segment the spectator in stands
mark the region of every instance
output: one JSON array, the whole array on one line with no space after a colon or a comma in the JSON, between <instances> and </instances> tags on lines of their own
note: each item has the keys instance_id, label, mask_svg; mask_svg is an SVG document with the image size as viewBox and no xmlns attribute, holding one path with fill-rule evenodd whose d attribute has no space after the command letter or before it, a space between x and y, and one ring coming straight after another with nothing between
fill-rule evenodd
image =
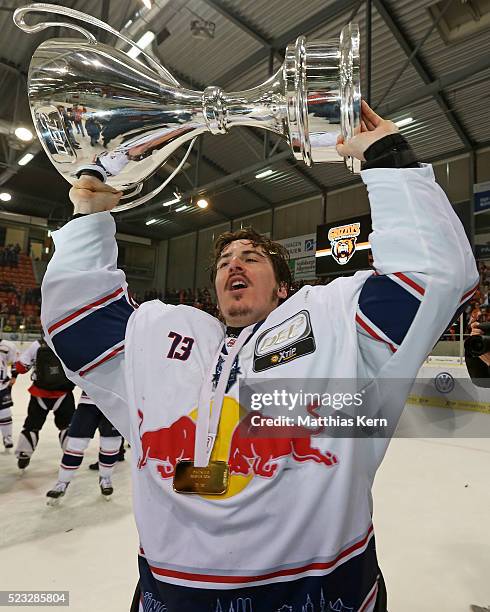
<instances>
[{"instance_id":1,"label":"spectator in stands","mask_svg":"<svg viewBox=\"0 0 490 612\"><path fill-rule=\"evenodd\" d=\"M14 247L15 246L11 244L9 244L3 248L0 253L0 265L4 267L4 266L13 267L18 267L20 247L18 244Z\"/></svg>"},{"instance_id":2,"label":"spectator in stands","mask_svg":"<svg viewBox=\"0 0 490 612\"><path fill-rule=\"evenodd\" d=\"M178 297L178 293L175 288L174 290L173 288L167 291L167 295L166 298L168 302L169 303L173 304L177 304Z\"/></svg>"},{"instance_id":3,"label":"spectator in stands","mask_svg":"<svg viewBox=\"0 0 490 612\"><path fill-rule=\"evenodd\" d=\"M487 267L485 263L486 262L480 261L479 264L478 269L479 267L480 278L481 282L484 282L486 278L487 274Z\"/></svg>"},{"instance_id":4,"label":"spectator in stands","mask_svg":"<svg viewBox=\"0 0 490 612\"><path fill-rule=\"evenodd\" d=\"M451 341L455 341L458 339L457 336L456 330L457 324L453 324L449 329L449 338L447 338Z\"/></svg>"},{"instance_id":5,"label":"spectator in stands","mask_svg":"<svg viewBox=\"0 0 490 612\"><path fill-rule=\"evenodd\" d=\"M7 301L8 309L8 314L12 314L14 315L18 314L19 306L17 295L15 292L11 292L8 297Z\"/></svg>"},{"instance_id":6,"label":"spectator in stands","mask_svg":"<svg viewBox=\"0 0 490 612\"><path fill-rule=\"evenodd\" d=\"M489 285L485 282L481 287L481 305L488 305L488 303Z\"/></svg>"},{"instance_id":7,"label":"spectator in stands","mask_svg":"<svg viewBox=\"0 0 490 612\"><path fill-rule=\"evenodd\" d=\"M472 355L465 343L465 360L468 371L473 383L480 387L490 387L490 351L479 356ZM471 335L489 335L481 330L478 323L489 322L490 312L484 307L480 310L473 310L470 322L470 327Z\"/></svg>"}]
</instances>

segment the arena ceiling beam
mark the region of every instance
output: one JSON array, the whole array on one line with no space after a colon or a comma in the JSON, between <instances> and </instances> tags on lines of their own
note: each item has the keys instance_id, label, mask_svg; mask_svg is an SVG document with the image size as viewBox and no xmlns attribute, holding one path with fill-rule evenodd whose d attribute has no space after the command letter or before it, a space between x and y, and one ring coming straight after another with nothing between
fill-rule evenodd
<instances>
[{"instance_id":1,"label":"arena ceiling beam","mask_svg":"<svg viewBox=\"0 0 490 612\"><path fill-rule=\"evenodd\" d=\"M38 140L34 140L29 146L21 151L18 151L14 159L8 162L8 166L0 175L0 186L4 184L22 168L18 165L18 161L25 155L28 153L32 154L35 157L41 150L41 146Z\"/></svg>"},{"instance_id":2,"label":"arena ceiling beam","mask_svg":"<svg viewBox=\"0 0 490 612\"><path fill-rule=\"evenodd\" d=\"M263 168L264 160L253 164L217 179L206 184L187 191L182 196L181 200L189 199L204 192L210 193L219 188L244 178ZM146 206L142 210L136 209L120 213L122 218L126 220L130 218L133 219L140 216L144 209L145 215L154 210L158 210L161 206L162 202L158 200ZM272 164L285 160L291 155L291 151L287 150L268 158L267 163ZM272 203L266 207L270 208ZM267 210L265 207L260 210Z\"/></svg>"},{"instance_id":3,"label":"arena ceiling beam","mask_svg":"<svg viewBox=\"0 0 490 612\"><path fill-rule=\"evenodd\" d=\"M325 191L326 187L315 178L309 174L305 168L303 167L302 162L298 163L295 159L289 157L285 159L285 160L289 167L301 175L302 179L309 183L311 185L316 188L318 193ZM258 131L252 128L249 128L249 133L259 142L263 142L262 138ZM262 162L264 164L269 163L269 157L265 157ZM268 153L270 156L270 145L268 145Z\"/></svg>"},{"instance_id":4,"label":"arena ceiling beam","mask_svg":"<svg viewBox=\"0 0 490 612\"><path fill-rule=\"evenodd\" d=\"M453 158L462 155L468 156L471 153L465 148L463 147L437 156L430 159L428 163L435 163L435 162ZM276 209L286 205L307 200L319 196L318 192L310 192L305 194L300 198L297 197L285 200L279 203L274 204L273 208ZM327 193L336 191L338 189L345 189L351 187L360 186L359 179L355 179L347 183L343 183L334 187L330 190L326 190ZM267 208L263 207L246 212L247 216L251 216L268 210ZM474 150L478 151L482 149L486 149L490 147L490 141L479 143ZM213 224L203 226L199 228L199 231L208 229L217 224L213 223ZM177 234L171 238L177 238L185 234ZM239 217L233 217L232 221Z\"/></svg>"},{"instance_id":5,"label":"arena ceiling beam","mask_svg":"<svg viewBox=\"0 0 490 612\"><path fill-rule=\"evenodd\" d=\"M374 6L390 31L397 41L415 69L426 85L433 82L434 78L425 64L420 57L418 53L414 53L415 47L409 40L402 27L393 14L387 7L382 0L373 0ZM445 95L442 92L438 91L432 94L434 98L460 139L468 150L472 149L474 145L463 126L461 121L450 107Z\"/></svg>"},{"instance_id":6,"label":"arena ceiling beam","mask_svg":"<svg viewBox=\"0 0 490 612\"><path fill-rule=\"evenodd\" d=\"M452 71L430 82L423 86L412 89L397 98L391 102L383 104L376 110L381 116L391 114L406 107L422 100L425 98L433 96L447 88L487 69L490 68L490 56L484 55L474 63L457 70Z\"/></svg>"},{"instance_id":7,"label":"arena ceiling beam","mask_svg":"<svg viewBox=\"0 0 490 612\"><path fill-rule=\"evenodd\" d=\"M249 23L241 16L237 14L221 0L201 0L206 4L212 8L248 35L252 37L264 47L270 51L273 51L277 59L282 62L283 59L280 53L275 49L272 46L273 41L260 32L258 29Z\"/></svg>"},{"instance_id":8,"label":"arena ceiling beam","mask_svg":"<svg viewBox=\"0 0 490 612\"><path fill-rule=\"evenodd\" d=\"M269 206L273 205L272 201L262 194L261 194L252 187L248 185L244 185L239 179L234 179L233 182L238 186L247 191L253 195L257 198L266 202ZM201 153L201 159L210 167L214 170L218 172L224 177L229 176L229 173L227 172L220 166L208 157ZM198 184L195 188L201 189ZM226 217L228 220L230 218Z\"/></svg>"},{"instance_id":9,"label":"arena ceiling beam","mask_svg":"<svg viewBox=\"0 0 490 612\"><path fill-rule=\"evenodd\" d=\"M312 15L278 37L272 40L270 47L275 50L283 52L286 45L294 40L302 34L306 35L319 29L329 21L359 5L359 0L337 0L328 6ZM263 48L255 52L238 64L228 70L216 79L218 85L225 87L236 80L237 76L247 73L269 57L270 49L264 46Z\"/></svg>"}]
</instances>

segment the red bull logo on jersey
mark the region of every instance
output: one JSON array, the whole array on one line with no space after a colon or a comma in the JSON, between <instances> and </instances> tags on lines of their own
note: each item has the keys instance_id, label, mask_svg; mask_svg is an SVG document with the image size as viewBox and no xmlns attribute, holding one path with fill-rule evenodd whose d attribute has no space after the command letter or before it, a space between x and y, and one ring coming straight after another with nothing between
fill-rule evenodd
<instances>
[{"instance_id":1,"label":"red bull logo on jersey","mask_svg":"<svg viewBox=\"0 0 490 612\"><path fill-rule=\"evenodd\" d=\"M281 459L291 459L298 462L312 461L331 468L338 463L336 456L329 452L324 452L311 445L311 437L322 430L310 430L304 427L296 426L274 427L266 428L262 426L258 432L252 424L253 414L248 414L234 431L231 444L229 463L231 473L248 475L252 474L271 479L276 473ZM269 428L271 437L266 437Z\"/></svg>"},{"instance_id":2,"label":"red bull logo on jersey","mask_svg":"<svg viewBox=\"0 0 490 612\"><path fill-rule=\"evenodd\" d=\"M153 431L147 431L140 435L142 449L142 453L138 462L138 468L141 469L145 467L149 461L156 462L158 471L163 478L168 478L173 477L177 463L181 460L192 459L194 455L195 434L196 426L194 421L189 416L182 416L168 427L161 428ZM143 415L141 411L138 411L140 422L140 431L143 424Z\"/></svg>"},{"instance_id":3,"label":"red bull logo on jersey","mask_svg":"<svg viewBox=\"0 0 490 612\"><path fill-rule=\"evenodd\" d=\"M252 414L246 413L233 398L226 397L223 406L218 434L211 458L212 460L227 461L230 468L230 481L227 493L214 499L221 499L234 496L244 489L254 477L273 478L278 474L282 465L309 462L314 462L326 468L335 467L338 463L337 457L329 451L323 451L312 444L312 437L320 431L299 427L271 427L271 437L267 437L267 431L262 429L259 437L251 422ZM161 478L166 480L174 477L176 464L182 460L193 460L196 428L197 409L188 416L182 416L167 427L140 433L141 445L141 454L137 465L139 470L145 469L156 470ZM144 424L144 414L139 410L140 432Z\"/></svg>"}]
</instances>

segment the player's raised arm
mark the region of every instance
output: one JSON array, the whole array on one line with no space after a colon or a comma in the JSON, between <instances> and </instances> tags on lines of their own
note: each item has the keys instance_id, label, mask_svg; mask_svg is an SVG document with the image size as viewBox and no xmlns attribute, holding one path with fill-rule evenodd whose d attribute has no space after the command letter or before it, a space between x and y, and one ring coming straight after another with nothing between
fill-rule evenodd
<instances>
[{"instance_id":1,"label":"player's raised arm","mask_svg":"<svg viewBox=\"0 0 490 612\"><path fill-rule=\"evenodd\" d=\"M126 436L128 427L125 406L126 396L123 372L124 362L124 343L127 322L134 310L130 302L124 273L117 269L117 245L115 239L115 223L109 211L116 205L121 194L93 177L83 176L70 191L70 198L74 204L75 218L53 234L55 253L48 266L42 285L42 322L48 344L54 349L63 363L68 377L88 392L120 431Z\"/></svg>"},{"instance_id":2,"label":"player's raised arm","mask_svg":"<svg viewBox=\"0 0 490 612\"><path fill-rule=\"evenodd\" d=\"M406 372L416 371L446 327L477 288L479 278L473 254L462 225L443 191L435 181L431 166L418 164L413 152L394 124L381 118L364 103L362 131L347 143L339 142L339 153L353 155L366 161L362 178L367 187L370 201L373 231L369 238L373 254L375 271L365 282L360 292L356 315L360 356L358 373L362 377L399 375L400 369L391 368L391 357L397 353L396 363L406 363Z\"/></svg>"}]
</instances>

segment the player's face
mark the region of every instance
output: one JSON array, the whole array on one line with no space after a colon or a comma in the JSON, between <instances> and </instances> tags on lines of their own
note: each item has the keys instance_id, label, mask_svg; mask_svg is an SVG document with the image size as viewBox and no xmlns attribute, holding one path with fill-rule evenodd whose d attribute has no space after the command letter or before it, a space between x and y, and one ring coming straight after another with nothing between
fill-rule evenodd
<instances>
[{"instance_id":1,"label":"player's face","mask_svg":"<svg viewBox=\"0 0 490 612\"><path fill-rule=\"evenodd\" d=\"M279 287L276 280L272 263L260 246L256 247L248 240L236 240L229 244L223 251L217 263L217 269L215 285L219 308L225 320L226 324L235 327L243 327L265 319L272 310L277 307L279 300L287 297L287 291L285 287Z\"/></svg>"}]
</instances>

